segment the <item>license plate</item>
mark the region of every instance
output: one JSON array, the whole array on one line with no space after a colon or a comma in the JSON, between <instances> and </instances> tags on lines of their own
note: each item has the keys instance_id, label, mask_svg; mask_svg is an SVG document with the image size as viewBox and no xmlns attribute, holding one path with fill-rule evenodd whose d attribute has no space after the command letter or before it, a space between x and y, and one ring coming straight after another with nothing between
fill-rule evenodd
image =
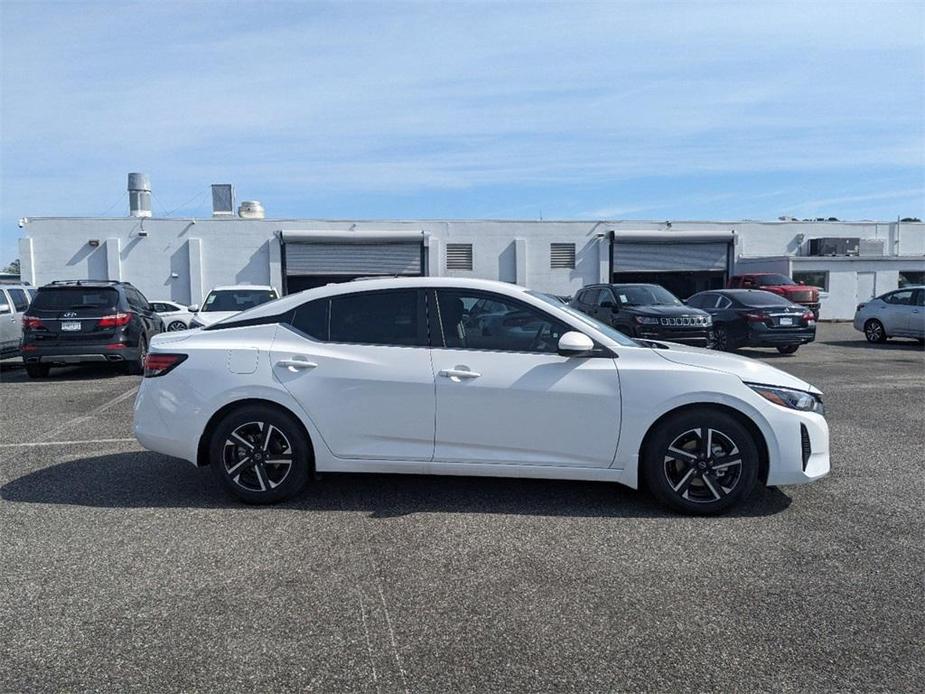
<instances>
[{"instance_id":1,"label":"license plate","mask_svg":"<svg viewBox=\"0 0 925 694\"><path fill-rule=\"evenodd\" d=\"M786 317L782 317L781 319L780 317L780 325L792 326L793 324L793 318Z\"/></svg>"},{"instance_id":2,"label":"license plate","mask_svg":"<svg viewBox=\"0 0 925 694\"><path fill-rule=\"evenodd\" d=\"M81 321L65 321L61 323L61 331L81 331Z\"/></svg>"}]
</instances>

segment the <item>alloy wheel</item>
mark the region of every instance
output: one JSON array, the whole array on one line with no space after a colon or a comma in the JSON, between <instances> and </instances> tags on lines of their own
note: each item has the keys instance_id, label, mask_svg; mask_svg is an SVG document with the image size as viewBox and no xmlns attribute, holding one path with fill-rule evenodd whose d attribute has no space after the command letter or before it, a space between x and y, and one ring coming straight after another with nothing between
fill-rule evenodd
<instances>
[{"instance_id":1,"label":"alloy wheel","mask_svg":"<svg viewBox=\"0 0 925 694\"><path fill-rule=\"evenodd\" d=\"M253 421L241 425L233 430L224 443L222 451L222 463L229 478L238 486L250 492L265 492L276 488L286 479L292 469L293 451L289 440L280 428L267 422Z\"/></svg>"},{"instance_id":2,"label":"alloy wheel","mask_svg":"<svg viewBox=\"0 0 925 694\"><path fill-rule=\"evenodd\" d=\"M722 499L734 491L742 477L742 455L733 440L726 434L715 428L701 427L686 431L675 438L664 453L663 466L665 476L672 490L682 499L696 503L711 503Z\"/></svg>"},{"instance_id":3,"label":"alloy wheel","mask_svg":"<svg viewBox=\"0 0 925 694\"><path fill-rule=\"evenodd\" d=\"M881 342L884 338L884 330L882 324L876 320L869 320L865 326L865 336L869 342Z\"/></svg>"},{"instance_id":4,"label":"alloy wheel","mask_svg":"<svg viewBox=\"0 0 925 694\"><path fill-rule=\"evenodd\" d=\"M168 325L167 330L171 332L176 331L182 331L187 329L187 326L181 321L173 321Z\"/></svg>"}]
</instances>

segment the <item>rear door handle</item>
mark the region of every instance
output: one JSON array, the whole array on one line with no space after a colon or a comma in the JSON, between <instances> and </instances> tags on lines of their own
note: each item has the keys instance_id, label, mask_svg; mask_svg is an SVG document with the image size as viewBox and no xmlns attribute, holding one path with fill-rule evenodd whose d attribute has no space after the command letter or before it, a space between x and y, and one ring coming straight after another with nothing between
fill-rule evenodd
<instances>
[{"instance_id":1,"label":"rear door handle","mask_svg":"<svg viewBox=\"0 0 925 694\"><path fill-rule=\"evenodd\" d=\"M283 359L276 362L277 366L296 370L317 368L318 364L304 359L292 358L294 359Z\"/></svg>"},{"instance_id":2,"label":"rear door handle","mask_svg":"<svg viewBox=\"0 0 925 694\"><path fill-rule=\"evenodd\" d=\"M479 373L473 371L460 369L446 369L439 372L440 376L456 380L461 379L472 379L480 377Z\"/></svg>"}]
</instances>

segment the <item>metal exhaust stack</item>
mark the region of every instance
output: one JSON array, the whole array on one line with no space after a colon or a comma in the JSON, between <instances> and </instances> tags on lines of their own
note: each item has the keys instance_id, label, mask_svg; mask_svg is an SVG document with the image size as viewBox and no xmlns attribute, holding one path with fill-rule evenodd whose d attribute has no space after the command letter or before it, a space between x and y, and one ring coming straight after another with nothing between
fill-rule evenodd
<instances>
[{"instance_id":1,"label":"metal exhaust stack","mask_svg":"<svg viewBox=\"0 0 925 694\"><path fill-rule=\"evenodd\" d=\"M128 179L129 207L130 216L138 218L152 217L151 204L151 188L150 181L147 175L142 173L128 173Z\"/></svg>"}]
</instances>

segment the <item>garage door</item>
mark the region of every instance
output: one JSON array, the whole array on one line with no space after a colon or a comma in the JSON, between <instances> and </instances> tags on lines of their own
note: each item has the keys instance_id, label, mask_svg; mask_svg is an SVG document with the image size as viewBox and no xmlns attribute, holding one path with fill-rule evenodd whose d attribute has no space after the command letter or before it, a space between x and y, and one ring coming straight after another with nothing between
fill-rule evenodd
<instances>
[{"instance_id":1,"label":"garage door","mask_svg":"<svg viewBox=\"0 0 925 694\"><path fill-rule=\"evenodd\" d=\"M284 272L286 276L335 276L400 275L417 276L423 274L424 244L425 238L423 232L316 232L284 231L279 233L283 246Z\"/></svg>"},{"instance_id":2,"label":"garage door","mask_svg":"<svg viewBox=\"0 0 925 694\"><path fill-rule=\"evenodd\" d=\"M728 262L730 244L725 242L687 243L641 243L635 242L621 243L617 237L613 245L613 272L656 272L679 271L726 271Z\"/></svg>"}]
</instances>

